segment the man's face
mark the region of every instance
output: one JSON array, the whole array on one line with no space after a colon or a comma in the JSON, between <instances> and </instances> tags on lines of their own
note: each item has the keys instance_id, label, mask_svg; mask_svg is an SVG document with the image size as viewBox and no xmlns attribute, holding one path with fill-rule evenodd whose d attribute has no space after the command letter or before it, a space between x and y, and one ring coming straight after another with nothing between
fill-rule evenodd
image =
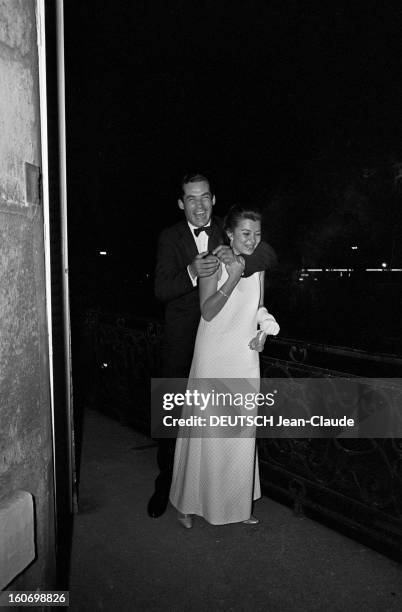
<instances>
[{"instance_id":1,"label":"man's face","mask_svg":"<svg viewBox=\"0 0 402 612\"><path fill-rule=\"evenodd\" d=\"M215 203L215 196L211 195L209 184L206 180L198 182L188 183L184 185L184 191L182 199L178 200L179 208L183 210L186 218L191 224L197 227L201 227L207 224L211 218L212 208Z\"/></svg>"}]
</instances>

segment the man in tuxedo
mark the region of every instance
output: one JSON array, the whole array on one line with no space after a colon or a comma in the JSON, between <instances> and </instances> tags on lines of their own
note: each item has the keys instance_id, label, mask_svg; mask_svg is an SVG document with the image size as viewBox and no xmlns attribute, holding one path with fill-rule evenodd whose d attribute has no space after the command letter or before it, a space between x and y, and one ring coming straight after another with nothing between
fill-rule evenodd
<instances>
[{"instance_id":1,"label":"man in tuxedo","mask_svg":"<svg viewBox=\"0 0 402 612\"><path fill-rule=\"evenodd\" d=\"M211 215L216 200L211 190L209 180L201 174L185 175L182 184L182 193L178 201L179 208L184 211L184 220L162 231L159 239L155 279L155 296L165 303L165 329L162 362L162 378L187 378L190 370L196 335L200 318L200 312L198 290L198 279L213 274L220 264L220 260L228 264L235 256L229 247L223 245L224 238L221 221ZM155 482L155 491L148 504L148 515L156 519L163 514L167 506L174 460L175 439L159 439L158 444L158 462L160 473ZM276 265L276 256L273 250L268 244L261 242L251 256L244 256L245 262L244 276L249 276L255 272L269 269Z\"/></svg>"}]
</instances>

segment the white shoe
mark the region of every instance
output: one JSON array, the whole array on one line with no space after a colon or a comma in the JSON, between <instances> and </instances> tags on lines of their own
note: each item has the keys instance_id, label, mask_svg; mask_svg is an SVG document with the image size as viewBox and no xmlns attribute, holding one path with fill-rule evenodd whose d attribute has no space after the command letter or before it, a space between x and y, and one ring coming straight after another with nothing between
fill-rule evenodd
<instances>
[{"instance_id":1,"label":"white shoe","mask_svg":"<svg viewBox=\"0 0 402 612\"><path fill-rule=\"evenodd\" d=\"M188 529L192 528L193 524L193 520L191 515L189 514L183 514L178 512L177 517L178 521L184 528Z\"/></svg>"},{"instance_id":2,"label":"white shoe","mask_svg":"<svg viewBox=\"0 0 402 612\"><path fill-rule=\"evenodd\" d=\"M243 522L243 524L251 525L255 525L260 523L259 519L258 519L252 515L251 516L251 517Z\"/></svg>"}]
</instances>

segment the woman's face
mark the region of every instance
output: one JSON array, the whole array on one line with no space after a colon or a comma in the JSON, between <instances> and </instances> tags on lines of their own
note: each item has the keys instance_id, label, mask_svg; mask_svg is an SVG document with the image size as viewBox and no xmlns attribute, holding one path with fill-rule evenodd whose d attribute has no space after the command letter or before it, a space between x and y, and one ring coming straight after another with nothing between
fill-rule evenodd
<instances>
[{"instance_id":1,"label":"woman's face","mask_svg":"<svg viewBox=\"0 0 402 612\"><path fill-rule=\"evenodd\" d=\"M232 250L237 254L242 254L251 255L261 240L261 225L260 221L255 221L248 219L241 219L232 233L229 229L226 233L231 241Z\"/></svg>"}]
</instances>

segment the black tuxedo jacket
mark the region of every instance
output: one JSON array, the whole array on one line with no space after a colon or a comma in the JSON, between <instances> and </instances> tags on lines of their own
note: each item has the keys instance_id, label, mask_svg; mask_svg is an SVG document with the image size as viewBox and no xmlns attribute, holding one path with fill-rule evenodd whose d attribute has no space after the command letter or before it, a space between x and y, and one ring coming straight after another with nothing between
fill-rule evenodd
<instances>
[{"instance_id":1,"label":"black tuxedo jacket","mask_svg":"<svg viewBox=\"0 0 402 612\"><path fill-rule=\"evenodd\" d=\"M166 306L165 315L166 320L162 375L168 377L184 378L188 376L191 364L196 334L200 318L198 286L193 287L187 268L198 252L196 244L186 219L173 226L163 230L159 238L156 266L155 281L155 293L157 298L164 302ZM261 242L252 255L245 257L246 265L244 275L248 276L257 271L269 269L276 265L276 256L273 250L268 244ZM212 250L219 245L224 243L224 235L222 229L222 221L214 216L211 220L212 231L208 241L208 251Z\"/></svg>"}]
</instances>

